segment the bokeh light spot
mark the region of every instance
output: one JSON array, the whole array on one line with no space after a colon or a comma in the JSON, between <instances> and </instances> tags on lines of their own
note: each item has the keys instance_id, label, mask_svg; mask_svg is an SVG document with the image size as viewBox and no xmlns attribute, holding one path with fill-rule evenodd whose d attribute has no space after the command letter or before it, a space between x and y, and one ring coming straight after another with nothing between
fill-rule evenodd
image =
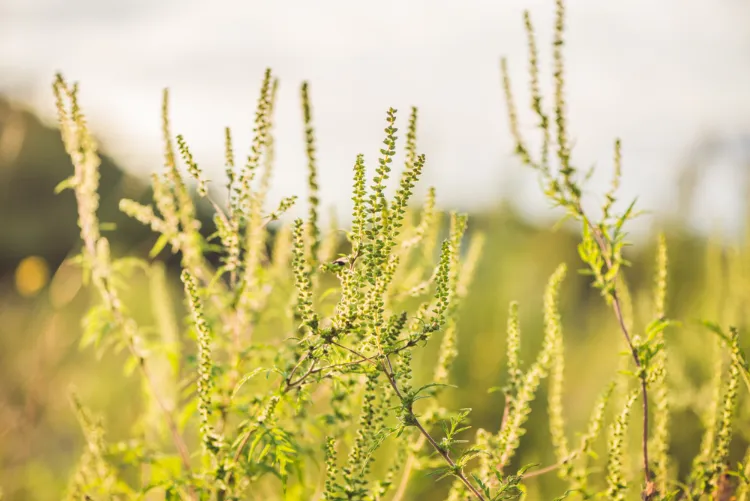
<instances>
[{"instance_id":1,"label":"bokeh light spot","mask_svg":"<svg viewBox=\"0 0 750 501\"><path fill-rule=\"evenodd\" d=\"M16 289L21 296L28 297L34 296L37 293L46 285L49 279L49 267L47 263L43 258L36 256L29 256L22 260L16 269L15 278Z\"/></svg>"}]
</instances>

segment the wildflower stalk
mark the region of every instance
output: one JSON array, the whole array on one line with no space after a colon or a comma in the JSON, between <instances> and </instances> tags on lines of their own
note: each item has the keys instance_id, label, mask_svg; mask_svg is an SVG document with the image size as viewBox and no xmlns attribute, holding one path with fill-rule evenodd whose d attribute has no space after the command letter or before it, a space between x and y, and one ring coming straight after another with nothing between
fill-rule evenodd
<instances>
[{"instance_id":1,"label":"wildflower stalk","mask_svg":"<svg viewBox=\"0 0 750 501\"><path fill-rule=\"evenodd\" d=\"M78 210L78 221L84 246L83 253L84 265L91 275L93 283L114 319L115 323L122 333L127 347L166 421L184 469L191 475L190 454L170 411L157 389L158 387L147 365L145 357L137 346L137 331L133 320L126 317L119 295L110 280L111 268L108 240L100 235L98 226L99 222L96 214L98 207L99 158L96 147L78 103L76 85L69 86L59 74L54 84L59 119L64 143L75 169L73 184ZM196 495L191 491L191 498Z\"/></svg>"},{"instance_id":2,"label":"wildflower stalk","mask_svg":"<svg viewBox=\"0 0 750 501\"><path fill-rule=\"evenodd\" d=\"M439 357L433 378L434 382L440 384L447 384L453 362L458 354L457 345L458 330L456 316L451 316L445 329L439 352ZM466 259L457 277L456 290L456 297L453 308L458 309L468 292L469 285L473 279L475 270L483 247L485 238L483 234L475 234L471 240ZM401 501L405 495L411 473L417 462L417 453L422 450L426 442L426 437L420 434L416 441L411 445L409 453L404 464L398 487L391 501ZM428 197L427 206L434 208L434 190L431 190L432 195Z\"/></svg>"},{"instance_id":3,"label":"wildflower stalk","mask_svg":"<svg viewBox=\"0 0 750 501\"><path fill-rule=\"evenodd\" d=\"M305 138L308 167L308 182L309 196L308 200L309 208L308 231L310 242L309 249L312 268L316 266L320 244L319 215L318 217L319 203L316 157L315 135L312 120L312 113L309 95L309 86L308 82L303 82L301 89L302 105L305 130Z\"/></svg>"},{"instance_id":4,"label":"wildflower stalk","mask_svg":"<svg viewBox=\"0 0 750 501\"><path fill-rule=\"evenodd\" d=\"M656 457L655 473L658 480L658 488L661 493L666 493L669 476L669 459L668 450L670 417L669 412L670 395L666 379L666 351L663 347L656 357L655 366L660 375L654 383L656 394L655 399L656 407L655 414L654 449ZM667 281L667 269L668 261L666 238L661 234L658 242L655 305L655 315L657 320L665 319L666 307ZM658 334L657 343L664 345L663 331Z\"/></svg>"},{"instance_id":5,"label":"wildflower stalk","mask_svg":"<svg viewBox=\"0 0 750 501\"><path fill-rule=\"evenodd\" d=\"M200 418L200 432L205 454L211 457L215 457L220 447L220 439L215 435L214 430L210 422L210 416L212 405L212 391L213 387L212 374L213 363L211 353L212 334L204 316L202 302L199 296L195 280L187 270L183 270L181 277L192 315L198 339L198 379L197 383L198 397L198 410Z\"/></svg>"},{"instance_id":6,"label":"wildflower stalk","mask_svg":"<svg viewBox=\"0 0 750 501\"><path fill-rule=\"evenodd\" d=\"M73 501L89 498L90 490L97 487L98 494L105 496L115 495L116 478L115 473L105 457L107 453L107 445L104 438L104 430L100 420L91 415L90 411L83 406L75 393L70 395L72 405L86 440L84 451L80 459L67 491L66 499Z\"/></svg>"},{"instance_id":7,"label":"wildflower stalk","mask_svg":"<svg viewBox=\"0 0 750 501\"><path fill-rule=\"evenodd\" d=\"M624 442L626 438L629 418L632 406L638 397L638 392L632 392L627 399L621 412L612 425L610 429L610 435L608 443L609 447L609 457L607 467L607 481L608 483L607 498L616 501L624 501L626 496L627 484L622 471L623 466L622 461Z\"/></svg>"},{"instance_id":8,"label":"wildflower stalk","mask_svg":"<svg viewBox=\"0 0 750 501\"><path fill-rule=\"evenodd\" d=\"M729 452L729 446L733 432L732 420L737 404L739 380L741 367L736 363L731 363L729 367L729 373L722 401L722 406L716 436L716 441L711 459L709 485L716 494L719 490L721 481L726 469ZM738 340L739 336L737 329L733 327L730 332L731 353L736 354L740 352Z\"/></svg>"},{"instance_id":9,"label":"wildflower stalk","mask_svg":"<svg viewBox=\"0 0 750 501\"><path fill-rule=\"evenodd\" d=\"M566 272L566 266L562 263L550 277L545 292L544 307L549 321L545 327L545 334L542 348L535 362L529 369L518 381L518 386L513 393L508 393L509 399L508 414L504 419L497 437L499 447L497 453L497 467L500 471L509 464L519 445L521 436L526 432L523 426L530 412L530 404L542 379L547 377L554 352L558 344L559 329L551 319L557 316L559 289ZM513 330L517 329L517 320L509 320L509 328ZM511 306L511 314L516 313Z\"/></svg>"},{"instance_id":10,"label":"wildflower stalk","mask_svg":"<svg viewBox=\"0 0 750 501\"><path fill-rule=\"evenodd\" d=\"M623 308L617 285L619 272L626 263L622 257L623 240L622 225L633 216L632 205L618 218L613 218L610 213L615 191L619 185L620 169L620 153L619 140L616 144L615 175L612 188L603 208L603 218L600 223L595 223L584 210L581 201L582 190L576 175L578 170L572 165L568 138L564 86L564 65L563 58L565 5L563 0L556 0L556 9L553 48L553 76L554 84L553 113L556 132L556 151L559 168L557 173L553 173L542 161L535 161L530 155L521 135L507 71L507 65L502 62L503 82L511 131L516 143L516 151L523 163L537 170L545 184L545 193L554 204L564 207L567 213L582 224L583 240L579 247L581 258L589 267L588 273L594 277L594 284L612 307L620 330L627 344L636 368L636 374L640 381L643 414L642 429L642 460L645 483L644 492L653 490L649 458L649 403L647 382L648 374L640 353L641 346L637 346L632 337L624 317ZM549 123L538 90L538 71L536 67L536 48L532 25L526 13L526 26L529 37L529 51L531 63L532 111L538 116L543 134L543 150L542 159L546 159L547 128Z\"/></svg>"},{"instance_id":11,"label":"wildflower stalk","mask_svg":"<svg viewBox=\"0 0 750 501\"><path fill-rule=\"evenodd\" d=\"M466 476L462 469L458 466L449 453L445 448L440 446L437 442L424 427L413 411L411 404L400 391L394 375L388 366L390 363L387 358L382 363L382 367L391 386L400 400L404 403L404 408L407 412L407 418L410 425L416 427L424 438L448 465L452 474L456 476L477 499L481 501L487 500L483 495Z\"/></svg>"}]
</instances>

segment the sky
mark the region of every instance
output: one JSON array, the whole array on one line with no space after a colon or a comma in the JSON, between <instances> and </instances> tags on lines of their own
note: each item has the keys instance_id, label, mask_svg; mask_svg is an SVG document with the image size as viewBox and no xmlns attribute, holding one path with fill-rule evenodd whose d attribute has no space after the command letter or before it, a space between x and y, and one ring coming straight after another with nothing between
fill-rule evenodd
<instances>
[{"instance_id":1,"label":"sky","mask_svg":"<svg viewBox=\"0 0 750 501\"><path fill-rule=\"evenodd\" d=\"M277 161L272 197L305 193L306 173L299 85L309 79L318 141L318 153L323 203L340 205L340 216L348 209L352 167L357 154L362 152L373 168L382 140L386 109L398 108L403 133L411 105L419 108L419 150L428 157L419 195L434 184L443 207L470 210L491 207L507 196L532 217L551 214L532 172L521 168L513 156L500 81L499 59L507 56L526 134L534 134L534 122L527 110L526 41L522 23L522 10L530 9L538 34L544 80L551 82L550 45L554 5L552 0L425 0L365 2L332 1L214 1L4 0L0 6L0 90L27 104L52 123L54 116L51 82L56 71L81 84L81 102L105 150L132 171L145 174L161 168L160 105L162 87L171 88L173 132L184 135L197 160L218 185L223 184L223 127L231 126L240 158L249 148L255 104L265 68L270 67L280 80L276 119ZM702 173L690 219L696 228L732 231L740 225L745 182L750 164L750 4L742 0L630 0L626 2L571 0L568 6L566 49L569 124L575 163L583 169L598 167L589 188L595 202L610 180L613 142L617 136L623 141L623 199L639 196L640 207L664 215L677 209L676 187L681 165L700 157ZM700 147L710 135L719 146L715 155Z\"/></svg>"}]
</instances>

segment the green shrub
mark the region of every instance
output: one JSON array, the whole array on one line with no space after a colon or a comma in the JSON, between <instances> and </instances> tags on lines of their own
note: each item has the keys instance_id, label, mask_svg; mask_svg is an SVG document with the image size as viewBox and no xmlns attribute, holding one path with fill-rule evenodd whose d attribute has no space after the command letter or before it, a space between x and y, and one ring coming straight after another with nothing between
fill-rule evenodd
<instances>
[{"instance_id":1,"label":"green shrub","mask_svg":"<svg viewBox=\"0 0 750 501\"><path fill-rule=\"evenodd\" d=\"M564 347L558 296L567 268L562 263L550 278L544 298L544 340L535 361L528 366L520 361L521 331L517 302L509 306L507 334L507 383L500 389L506 401L498 429L467 433L471 409L449 409L440 404L457 352L458 318L483 246L483 234L467 235L467 216L451 212L446 229L431 189L420 211L410 209L411 195L427 161L417 150L417 111L413 108L407 126L404 166L393 196L387 194L398 143L397 110L388 109L382 150L369 180L364 155L357 156L353 170L352 223L344 241L338 228L320 228L315 139L308 85L301 86L309 173L308 218L284 225L279 219L297 200L291 196L272 203L267 197L274 157L273 120L277 80L266 71L257 105L253 143L244 165L236 163L230 130L226 131L227 204L216 202L183 136L171 136L166 91L163 112L165 170L153 176L153 206L122 200L121 210L160 234L151 258L166 248L180 255L184 290L190 316L183 334L172 319L170 298L162 293L153 305L156 328L137 324L123 298L129 271L143 269L158 291L164 289L165 276L159 265L135 258L113 258L97 217L99 156L78 102L77 89L58 77L55 86L62 136L76 173L59 187L75 191L83 248L77 260L101 299L86 316L82 344L128 353L125 371L141 373L145 406L130 441L108 443L102 422L73 395L72 401L87 443L68 488L69 499L249 499L402 500L415 469L428 469L437 479L452 478L448 499L502 500L523 497L530 478L556 473L568 486L559 498L723 499L748 497L748 460L733 469L728 460L741 379L750 387L748 366L739 345L737 329L705 321L716 342L713 408L692 473L678 479L669 457L671 396L668 385L666 330L679 326L666 315L667 243L659 239L651 322L639 330L628 317L629 293L623 277L626 223L637 215L633 203L617 211L621 156L619 140L614 145L614 178L598 215L583 207L583 185L588 176L574 167L566 123L563 50L564 4L558 0L554 44L554 94L549 104L541 94L536 43L530 17L525 16L529 47L531 107L541 135L536 153L522 136L505 61L502 66L510 125L519 158L539 174L547 197L581 227L579 254L593 285L611 309L627 348L628 369L605 385L577 442L569 442L563 407ZM513 464L536 394L546 378L550 439L557 462L548 466ZM215 208L215 233L204 239L190 193L178 167L178 154L196 184L198 194ZM419 385L414 381L413 358L433 339L440 344L431 380ZM637 427L640 459L635 477L627 457L630 427ZM595 447L606 433L607 451L600 460ZM607 425L608 408L616 417Z\"/></svg>"}]
</instances>

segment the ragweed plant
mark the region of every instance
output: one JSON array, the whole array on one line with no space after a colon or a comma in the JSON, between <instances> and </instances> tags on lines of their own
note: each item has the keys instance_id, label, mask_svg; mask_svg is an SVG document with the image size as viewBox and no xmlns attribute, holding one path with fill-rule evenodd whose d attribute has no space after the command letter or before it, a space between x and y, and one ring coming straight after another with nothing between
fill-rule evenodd
<instances>
[{"instance_id":1,"label":"ragweed plant","mask_svg":"<svg viewBox=\"0 0 750 501\"><path fill-rule=\"evenodd\" d=\"M622 144L614 142L614 177L597 216L584 206L584 175L572 161L564 87L564 2L558 0L553 43L553 95L550 103L542 96L537 44L530 15L524 17L528 36L531 107L540 131L540 151L534 152L522 134L506 61L501 66L511 131L519 159L539 173L547 197L581 227L578 252L592 283L612 310L630 361L626 373L604 387L578 440L570 440L564 403L565 345L559 294L568 266L564 263L551 273L543 300L544 340L533 363L521 361L522 328L517 301L510 304L507 317L507 379L499 388L506 401L496 429L470 430L471 409L448 409L442 398L458 353L459 317L482 251L483 234L468 234L467 215L437 211L435 189L429 189L420 210L413 209L413 191L428 163L418 149L418 111L410 110L400 175L393 172L400 147L397 109L387 110L382 147L374 163L361 154L354 158L351 223L347 231L321 227L316 137L310 85L303 83L301 92L308 174L307 217L286 222L284 216L297 202L297 196L269 200L274 161L273 117L279 81L267 70L258 95L250 152L239 162L232 130L225 129L225 201L213 188L183 135L173 135L166 90L162 110L164 170L152 176L153 201L150 205L122 199L120 209L158 234L149 260L113 257L97 216L99 155L78 101L78 88L58 76L54 85L62 138L76 170L60 187L74 190L83 251L76 259L100 297L85 320L82 344L127 353L126 372L137 370L143 381L144 415L127 441L108 443L102 423L76 397L72 400L87 442L68 489L68 499L188 499L197 500L284 499L344 501L403 500L415 472L425 469L437 479L452 478L447 499L495 501L523 497L534 478L555 472L568 487L557 498L725 499L728 492L748 497L750 452L736 470L731 466L731 447L742 382L750 388L750 374L736 329L705 321L717 341L715 396L700 451L688 479L680 481L670 461L670 405L668 333L679 325L668 317L668 252L666 239L659 239L650 321L642 328L633 322L624 274L627 223L638 214L633 203L619 208ZM553 464L518 464L518 453L527 429L532 405L545 381ZM163 267L151 261L166 249L179 255L187 317L181 333L169 319ZM139 269L153 283L155 327L138 323L123 300L127 274ZM415 377L414 359L431 343L439 346L432 377L424 382ZM628 459L631 417L639 416L640 481L636 482ZM207 231L196 218L196 196L214 208L214 229ZM596 450L601 435L606 434L606 457L600 460ZM190 192L184 171L197 188Z\"/></svg>"},{"instance_id":2,"label":"ragweed plant","mask_svg":"<svg viewBox=\"0 0 750 501\"><path fill-rule=\"evenodd\" d=\"M387 111L384 145L369 185L363 154L355 160L352 224L345 243L323 238L319 227L314 135L308 85L302 87L310 188L308 220L297 219L289 226L271 226L295 201L294 196L282 199L269 211L266 196L272 165L272 114L276 83L269 70L261 85L252 144L245 165L237 168L230 130L226 131L227 206L218 204L185 138L179 134L172 143L166 91L163 109L165 172L154 176L154 205L122 200L121 209L160 235L151 256L168 246L181 255L183 284L190 314L188 338L194 338L197 358L185 358L171 345L172 370L184 388L172 406L166 404L150 371L166 348L135 323L118 297L124 285L117 275L124 261L111 258L97 218L97 151L78 104L77 89L58 77L55 85L63 137L77 172L63 187L72 187L77 195L84 252L79 259L98 287L104 304L92 310L86 342L129 348L132 362L150 383L147 398L159 401L171 433L172 445L133 441L126 449L106 445L98 432L89 442L97 467L84 460L76 480L100 472L97 483L77 482L69 497L101 495L135 497L145 495L199 499L267 498L277 489L299 499L383 499L406 458L406 448L420 436L442 457L448 471L480 496L476 486L462 471L469 454L454 447L452 439L467 412L434 411L423 417L416 407L417 401L435 396L446 383L455 352L456 316L480 252L481 235L461 255L467 217L453 212L447 238L438 243L440 218L435 217L434 191L430 191L425 210L416 226L408 213L413 190L427 160L416 152L416 109L411 113L406 159L394 197L385 195L397 149L397 110ZM445 328L435 382L416 387L412 381L412 355ZM205 198L214 206L216 231L205 238L196 219L195 204L179 171L176 150L197 186L197 196ZM403 451L394 457L384 481L370 475L379 448L388 441ZM117 481L132 461L150 466L137 484ZM312 437L326 436L327 476L315 468L321 452ZM441 421L455 423L442 439L432 434ZM331 248L349 250L331 262ZM152 264L127 260L149 271ZM394 276L411 277L394 284Z\"/></svg>"},{"instance_id":3,"label":"ragweed plant","mask_svg":"<svg viewBox=\"0 0 750 501\"><path fill-rule=\"evenodd\" d=\"M666 308L667 278L667 245L663 236L659 240L653 318L640 333L635 333L626 312L629 295L622 272L629 264L622 254L626 245L625 224L638 215L634 201L616 211L622 168L622 146L619 138L614 145L614 171L610 189L605 194L600 213L596 216L583 206L584 184L592 173L581 172L572 159L567 120L563 53L565 8L564 0L557 0L553 44L553 95L549 106L541 94L536 37L529 13L523 14L528 40L531 100L530 107L540 132L540 151L535 154L522 134L506 61L502 59L501 70L511 132L515 142L515 151L521 162L539 172L546 197L580 225L582 240L578 247L580 258L586 266L581 272L592 277L592 283L612 309L632 362L632 369L627 371L638 383L640 394L630 393L610 429L606 498L626 499L629 485L624 476L623 447L631 408L638 398L641 402L641 474L643 479L639 491L643 499L667 499L709 495L722 500L726 494L720 480L729 473L725 441L730 439L737 394L737 379L740 373L747 374L744 358L734 354L722 400L719 422L725 427L721 437L708 430L709 436L704 442L705 459L699 461L696 475L701 480L698 487L680 488L671 475L669 464L669 395L667 383L667 353L664 332L678 323L667 318ZM572 477L559 397L562 370L560 361L550 384L550 428L561 477L572 481L568 495L577 492L585 498L595 494L582 489L581 476ZM732 328L732 335L725 335L717 325L710 324L727 344L731 353L740 353L736 329ZM719 365L716 376L724 371Z\"/></svg>"}]
</instances>

